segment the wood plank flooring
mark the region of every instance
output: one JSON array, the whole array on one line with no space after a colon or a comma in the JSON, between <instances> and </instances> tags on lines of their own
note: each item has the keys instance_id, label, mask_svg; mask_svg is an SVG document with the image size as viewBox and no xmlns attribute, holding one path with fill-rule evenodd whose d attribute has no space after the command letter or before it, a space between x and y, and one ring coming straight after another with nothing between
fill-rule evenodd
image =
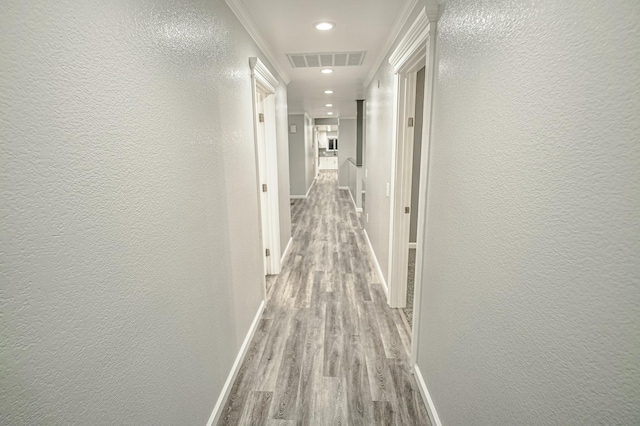
<instances>
[{"instance_id":1,"label":"wood plank flooring","mask_svg":"<svg viewBox=\"0 0 640 426\"><path fill-rule=\"evenodd\" d=\"M337 189L337 171L321 171L307 199L297 200L292 207L293 243L281 272L270 285L267 305L220 418L219 425L283 426L302 425L417 425L431 425L417 385L408 365L409 335L398 311L388 307L383 290L370 259L360 219L355 212L347 191Z\"/></svg>"}]
</instances>

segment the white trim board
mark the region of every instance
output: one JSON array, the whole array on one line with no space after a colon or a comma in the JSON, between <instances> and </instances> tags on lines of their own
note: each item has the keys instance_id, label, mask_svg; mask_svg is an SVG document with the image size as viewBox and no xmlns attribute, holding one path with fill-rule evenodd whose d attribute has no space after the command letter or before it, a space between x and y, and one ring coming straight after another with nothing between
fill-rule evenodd
<instances>
[{"instance_id":1,"label":"white trim board","mask_svg":"<svg viewBox=\"0 0 640 426\"><path fill-rule=\"evenodd\" d=\"M416 249L417 247L417 243L415 242L409 242L408 244L408 248L411 249Z\"/></svg>"},{"instance_id":2,"label":"white trim board","mask_svg":"<svg viewBox=\"0 0 640 426\"><path fill-rule=\"evenodd\" d=\"M291 236L290 238L281 257L281 264L283 264L286 257L289 253L289 251L291 247L293 239Z\"/></svg>"},{"instance_id":3,"label":"white trim board","mask_svg":"<svg viewBox=\"0 0 640 426\"><path fill-rule=\"evenodd\" d=\"M390 57L389 62L392 67L394 73L404 72L409 68L416 68L415 63L425 59L426 53L426 41L429 35L429 21L424 7L418 15ZM415 54L419 52L422 54Z\"/></svg>"},{"instance_id":4,"label":"white trim board","mask_svg":"<svg viewBox=\"0 0 640 426\"><path fill-rule=\"evenodd\" d=\"M251 72L252 100L254 117L254 144L256 152L257 186L258 199L260 207L260 218L262 238L262 250L270 250L275 253L281 253L280 240L280 223L279 198L277 164L277 149L275 89L279 82L276 78L258 57L249 57L249 64ZM264 274L279 274L281 267L278 257L273 256L264 256ZM260 190L266 184L270 191Z\"/></svg>"},{"instance_id":5,"label":"white trim board","mask_svg":"<svg viewBox=\"0 0 640 426\"><path fill-rule=\"evenodd\" d=\"M245 7L240 0L225 0L227 4L233 12L260 49L265 55L278 74L279 74L285 84L288 84L291 80L289 76L275 59L275 56L267 44L254 21Z\"/></svg>"},{"instance_id":6,"label":"white trim board","mask_svg":"<svg viewBox=\"0 0 640 426\"><path fill-rule=\"evenodd\" d=\"M358 207L357 206L352 194L351 193L349 188L347 187L339 187L340 190L346 190L349 192L350 198L352 201L356 213L359 213L363 211L363 209Z\"/></svg>"},{"instance_id":7,"label":"white trim board","mask_svg":"<svg viewBox=\"0 0 640 426\"><path fill-rule=\"evenodd\" d=\"M272 74L268 68L259 58L255 57L250 57L249 59L250 67L252 74L256 80L260 82L268 92L275 94L278 81L276 77Z\"/></svg>"},{"instance_id":8,"label":"white trim board","mask_svg":"<svg viewBox=\"0 0 640 426\"><path fill-rule=\"evenodd\" d=\"M374 250L366 230L363 230L364 234L369 250L371 257L384 290L386 298L388 298L388 287L383 275L382 270L380 266Z\"/></svg>"},{"instance_id":9,"label":"white trim board","mask_svg":"<svg viewBox=\"0 0 640 426\"><path fill-rule=\"evenodd\" d=\"M250 345L250 343L254 335L265 306L265 301L263 300L260 305L243 343L217 401L214 407L211 415L207 423L207 426L211 426L216 425L220 417L223 408L229 395L242 363Z\"/></svg>"},{"instance_id":10,"label":"white trim board","mask_svg":"<svg viewBox=\"0 0 640 426\"><path fill-rule=\"evenodd\" d=\"M419 368L417 364L414 364L413 368L415 377L422 397L426 407L431 423L435 426L442 426L442 424L437 413L435 406L428 390L426 384Z\"/></svg>"},{"instance_id":11,"label":"white trim board","mask_svg":"<svg viewBox=\"0 0 640 426\"><path fill-rule=\"evenodd\" d=\"M434 62L435 40L436 22L430 22L430 33L427 47L428 51L425 81L425 102L423 114L422 144L420 178L419 187L423 189L418 201L418 210L417 237L416 252L414 297L412 337L412 346L410 358L410 364L415 364L417 360L418 345L420 340L420 320L422 309L421 303L422 299L423 275L425 253L424 249L426 238L427 208L429 196L429 176L431 152L431 120L433 97L433 84L435 76Z\"/></svg>"},{"instance_id":12,"label":"white trim board","mask_svg":"<svg viewBox=\"0 0 640 426\"><path fill-rule=\"evenodd\" d=\"M410 205L411 193L411 174L413 163L414 128L407 123L415 115L416 81L416 73L422 66L427 65L426 60L430 30L430 25L425 9L422 8L390 56L389 62L394 71L394 102L393 131L391 167L389 240L389 258L388 273L389 295L388 302L391 308L400 308L406 305L408 252L406 248L409 240L410 217L404 213L405 206ZM425 103L431 100L425 98ZM418 221L422 220L419 214Z\"/></svg>"},{"instance_id":13,"label":"white trim board","mask_svg":"<svg viewBox=\"0 0 640 426\"><path fill-rule=\"evenodd\" d=\"M314 185L316 181L315 177L305 195L290 195L290 199L304 199L308 198L310 192Z\"/></svg>"},{"instance_id":14,"label":"white trim board","mask_svg":"<svg viewBox=\"0 0 640 426\"><path fill-rule=\"evenodd\" d=\"M416 0L407 0L403 5L401 10L394 21L383 46L371 67L364 81L364 87L368 87L372 80L397 37L409 18L418 1Z\"/></svg>"},{"instance_id":15,"label":"white trim board","mask_svg":"<svg viewBox=\"0 0 640 426\"><path fill-rule=\"evenodd\" d=\"M309 196L311 190L316 182L316 181L315 177L312 182L312 183L307 191L306 196L305 194L305 198Z\"/></svg>"}]
</instances>

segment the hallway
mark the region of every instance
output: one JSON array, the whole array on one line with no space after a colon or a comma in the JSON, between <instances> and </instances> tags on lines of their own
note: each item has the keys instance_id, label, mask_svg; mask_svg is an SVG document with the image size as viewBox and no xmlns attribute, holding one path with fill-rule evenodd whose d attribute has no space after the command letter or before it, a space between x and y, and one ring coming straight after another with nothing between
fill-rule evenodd
<instances>
[{"instance_id":1,"label":"hallway","mask_svg":"<svg viewBox=\"0 0 640 426\"><path fill-rule=\"evenodd\" d=\"M290 252L284 262L282 271L269 291L266 307L219 421L220 425L418 425L430 425L424 404L408 364L409 336L398 312L388 307L382 287L371 263L363 229L347 191L338 190L336 171L321 171L308 198L299 202L295 214L296 227Z\"/></svg>"}]
</instances>

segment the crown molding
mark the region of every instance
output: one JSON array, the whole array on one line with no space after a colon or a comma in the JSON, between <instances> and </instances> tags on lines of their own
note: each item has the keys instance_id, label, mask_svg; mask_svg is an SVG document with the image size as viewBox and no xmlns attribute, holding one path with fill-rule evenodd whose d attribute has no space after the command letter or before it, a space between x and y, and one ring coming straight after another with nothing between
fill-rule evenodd
<instances>
[{"instance_id":1,"label":"crown molding","mask_svg":"<svg viewBox=\"0 0 640 426\"><path fill-rule=\"evenodd\" d=\"M406 0L400 12L397 16L387 37L382 49L381 49L364 81L364 87L366 88L370 84L378 69L384 60L397 37L409 18L413 10L417 4L419 0Z\"/></svg>"},{"instance_id":2,"label":"crown molding","mask_svg":"<svg viewBox=\"0 0 640 426\"><path fill-rule=\"evenodd\" d=\"M260 59L256 57L250 57L249 62L252 74L256 80L260 82L262 86L272 93L275 93L275 89L278 85L278 81L277 79Z\"/></svg>"},{"instance_id":3,"label":"crown molding","mask_svg":"<svg viewBox=\"0 0 640 426\"><path fill-rule=\"evenodd\" d=\"M429 35L430 29L430 23L425 8L422 8L412 24L398 44L396 48L389 58L389 62L393 68L393 72L398 73L407 64L409 60L422 45L426 45L426 41Z\"/></svg>"},{"instance_id":4,"label":"crown molding","mask_svg":"<svg viewBox=\"0 0 640 426\"><path fill-rule=\"evenodd\" d=\"M425 4L426 13L430 22L438 21L439 9L440 4L445 2L447 0L426 0L426 6Z\"/></svg>"},{"instance_id":5,"label":"crown molding","mask_svg":"<svg viewBox=\"0 0 640 426\"><path fill-rule=\"evenodd\" d=\"M291 80L287 73L282 69L280 65L275 59L273 52L269 48L265 40L254 21L245 7L240 0L225 0L227 4L234 13L240 22L264 54L280 76L286 85L291 81Z\"/></svg>"}]
</instances>

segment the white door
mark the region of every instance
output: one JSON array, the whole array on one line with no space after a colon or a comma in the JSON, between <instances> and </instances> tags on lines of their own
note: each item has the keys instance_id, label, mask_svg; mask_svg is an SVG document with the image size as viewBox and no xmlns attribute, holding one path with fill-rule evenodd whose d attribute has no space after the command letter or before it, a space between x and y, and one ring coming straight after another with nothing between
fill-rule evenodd
<instances>
[{"instance_id":1,"label":"white door","mask_svg":"<svg viewBox=\"0 0 640 426\"><path fill-rule=\"evenodd\" d=\"M265 145L266 137L265 121L266 123L265 110L265 101L266 95L264 92L258 91L256 95L256 115L255 119L257 130L256 132L258 157L258 170L260 186L260 196L261 220L263 234L263 265L265 276L268 272L268 260L266 255L268 248L269 237L266 231L270 225L269 210L267 192L267 169L266 149Z\"/></svg>"},{"instance_id":2,"label":"white door","mask_svg":"<svg viewBox=\"0 0 640 426\"><path fill-rule=\"evenodd\" d=\"M250 65L252 69L253 85L253 102L257 176L260 210L260 222L262 238L261 254L264 260L264 274L278 274L281 268L280 259L279 207L278 186L277 155L275 86L276 88L278 81L258 58L250 58Z\"/></svg>"}]
</instances>

